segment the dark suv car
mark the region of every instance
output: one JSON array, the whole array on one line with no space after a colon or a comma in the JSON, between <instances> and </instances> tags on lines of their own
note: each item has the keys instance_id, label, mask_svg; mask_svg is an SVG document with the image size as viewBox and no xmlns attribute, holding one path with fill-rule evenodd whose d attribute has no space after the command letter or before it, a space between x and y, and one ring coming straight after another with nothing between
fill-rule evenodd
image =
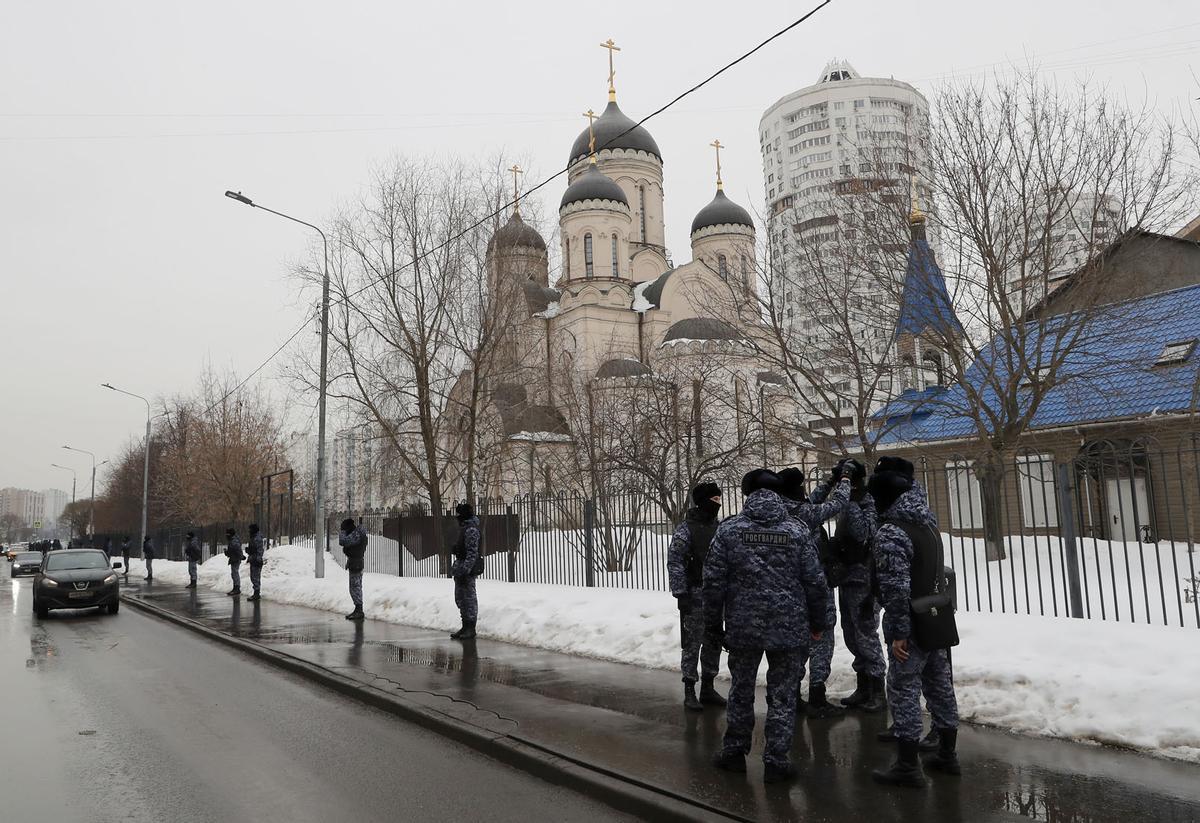
<instances>
[{"instance_id":1,"label":"dark suv car","mask_svg":"<svg viewBox=\"0 0 1200 823\"><path fill-rule=\"evenodd\" d=\"M10 571L13 578L24 575L32 576L36 574L43 560L43 556L41 552L20 552L13 559Z\"/></svg>"},{"instance_id":2,"label":"dark suv car","mask_svg":"<svg viewBox=\"0 0 1200 823\"><path fill-rule=\"evenodd\" d=\"M100 607L110 614L117 614L119 609L119 576L112 566L109 558L103 551L94 549L71 549L49 552L33 582L33 610L38 617L46 617L51 609Z\"/></svg>"}]
</instances>

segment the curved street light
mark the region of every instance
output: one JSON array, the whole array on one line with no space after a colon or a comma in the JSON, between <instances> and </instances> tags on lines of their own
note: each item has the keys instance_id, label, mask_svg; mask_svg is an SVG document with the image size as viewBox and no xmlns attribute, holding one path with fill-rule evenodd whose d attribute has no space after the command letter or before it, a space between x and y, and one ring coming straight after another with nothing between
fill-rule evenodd
<instances>
[{"instance_id":1,"label":"curved street light","mask_svg":"<svg viewBox=\"0 0 1200 823\"><path fill-rule=\"evenodd\" d=\"M92 461L91 480L91 493L89 511L89 543L94 543L94 508L95 476L97 464L95 454L89 451L69 446L64 444L63 449L90 455Z\"/></svg>"},{"instance_id":2,"label":"curved street light","mask_svg":"<svg viewBox=\"0 0 1200 823\"><path fill-rule=\"evenodd\" d=\"M53 467L69 471L73 474L72 491L72 497L71 501L73 506L76 499L77 472L73 468L54 463L49 464ZM73 539L74 535L74 521L72 518L71 523L71 531L70 538Z\"/></svg>"},{"instance_id":3,"label":"curved street light","mask_svg":"<svg viewBox=\"0 0 1200 823\"><path fill-rule=\"evenodd\" d=\"M100 386L141 400L145 403L147 412L144 453L143 486L141 524L141 541L140 545L144 545L147 533L148 488L149 462L151 439L151 407L148 399L140 395L116 387L108 383L102 383Z\"/></svg>"}]
</instances>

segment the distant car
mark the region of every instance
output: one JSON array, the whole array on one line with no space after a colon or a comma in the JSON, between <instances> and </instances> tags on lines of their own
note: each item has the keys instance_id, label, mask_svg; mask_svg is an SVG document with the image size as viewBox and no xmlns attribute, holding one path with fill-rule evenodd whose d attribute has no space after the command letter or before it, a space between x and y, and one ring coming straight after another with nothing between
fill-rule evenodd
<instances>
[{"instance_id":1,"label":"distant car","mask_svg":"<svg viewBox=\"0 0 1200 823\"><path fill-rule=\"evenodd\" d=\"M31 576L36 575L43 561L43 555L39 552L20 552L15 556L11 566L11 577L15 578L21 576Z\"/></svg>"},{"instance_id":2,"label":"distant car","mask_svg":"<svg viewBox=\"0 0 1200 823\"><path fill-rule=\"evenodd\" d=\"M95 549L65 549L47 554L34 580L33 587L33 610L38 617L46 617L51 609L72 609L98 607L112 615L119 612L119 576L114 570L107 555L103 551Z\"/></svg>"},{"instance_id":3,"label":"distant car","mask_svg":"<svg viewBox=\"0 0 1200 823\"><path fill-rule=\"evenodd\" d=\"M26 542L10 544L5 553L8 560L11 561L15 559L16 555L29 550L29 544Z\"/></svg>"}]
</instances>

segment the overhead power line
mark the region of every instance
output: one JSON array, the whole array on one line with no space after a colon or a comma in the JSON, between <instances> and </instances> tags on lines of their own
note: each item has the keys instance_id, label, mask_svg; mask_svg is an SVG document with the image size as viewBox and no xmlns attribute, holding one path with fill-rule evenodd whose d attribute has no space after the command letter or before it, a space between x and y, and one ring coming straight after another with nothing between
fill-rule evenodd
<instances>
[{"instance_id":1,"label":"overhead power line","mask_svg":"<svg viewBox=\"0 0 1200 823\"><path fill-rule=\"evenodd\" d=\"M804 23L822 9L831 4L834 0L824 0L807 12L750 49L647 115L624 131L597 147L595 151L600 151L670 108L776 40ZM367 283L355 291L333 301L339 304L344 303L357 295L451 244L487 222L506 212L518 201L514 198L450 238L418 255L410 262ZM287 347L308 325L311 319L307 319L269 356L261 363L242 381L206 410L206 415L243 387ZM521 196L527 197L568 172L569 164L524 192Z\"/></svg>"}]
</instances>

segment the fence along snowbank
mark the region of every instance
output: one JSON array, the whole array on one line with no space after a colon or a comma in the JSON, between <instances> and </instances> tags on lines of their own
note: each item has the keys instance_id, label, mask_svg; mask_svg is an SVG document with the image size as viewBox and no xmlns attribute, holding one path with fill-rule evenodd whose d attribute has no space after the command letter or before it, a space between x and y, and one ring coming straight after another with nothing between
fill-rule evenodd
<instances>
[{"instance_id":1,"label":"fence along snowbank","mask_svg":"<svg viewBox=\"0 0 1200 823\"><path fill-rule=\"evenodd\" d=\"M960 614L961 645L953 651L957 690L963 719L1022 733L1127 747L1170 758L1200 763L1200 655L1180 652L1194 648L1195 629L1123 624L1106 621L973 612ZM679 663L678 619L673 598L658 591L479 581L480 633L483 637L561 652L674 671ZM450 579L394 576L368 573L364 582L366 612L370 618L438 630L458 628ZM330 561L323 580L312 579L312 548L285 546L269 551L263 577L264 598L339 613L349 610L346 571ZM854 688L849 658L838 633L830 692L840 696ZM201 566L200 585L220 590L230 587L227 562L218 556ZM156 580L183 584L187 578L184 562L156 561ZM133 560L131 573L141 573L141 561Z\"/></svg>"}]
</instances>

